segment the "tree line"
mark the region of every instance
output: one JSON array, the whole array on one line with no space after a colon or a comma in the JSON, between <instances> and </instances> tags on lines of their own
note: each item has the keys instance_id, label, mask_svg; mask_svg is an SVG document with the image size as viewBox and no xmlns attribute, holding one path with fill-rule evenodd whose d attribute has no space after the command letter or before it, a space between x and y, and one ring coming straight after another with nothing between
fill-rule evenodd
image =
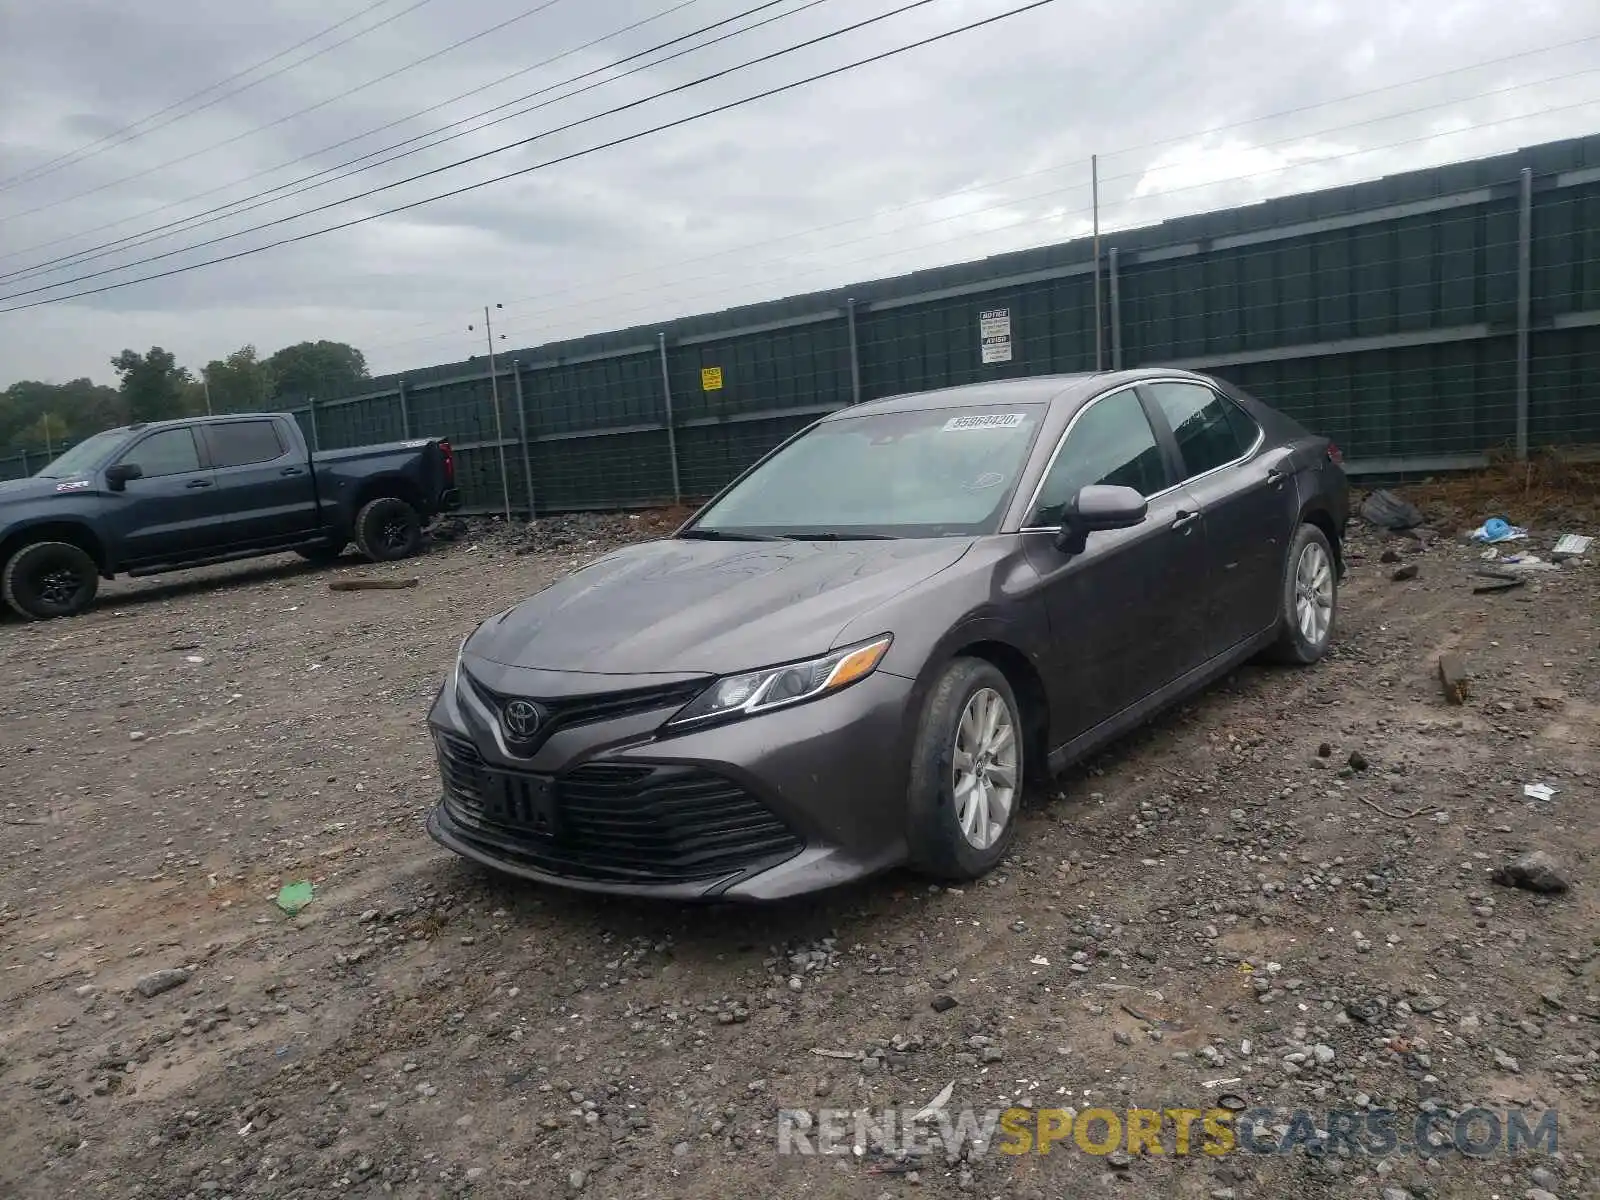
<instances>
[{"instance_id":1,"label":"tree line","mask_svg":"<svg viewBox=\"0 0 1600 1200\"><path fill-rule=\"evenodd\" d=\"M23 380L0 391L0 445L13 450L54 452L93 433L127 423L155 421L209 412L270 411L301 406L308 397L332 398L353 393L370 375L362 352L347 344L323 340L289 345L262 359L253 345L246 345L223 358L210 361L198 373L178 364L173 354L157 345L143 354L128 348L109 361L119 379L115 388L83 378L60 384Z\"/></svg>"}]
</instances>

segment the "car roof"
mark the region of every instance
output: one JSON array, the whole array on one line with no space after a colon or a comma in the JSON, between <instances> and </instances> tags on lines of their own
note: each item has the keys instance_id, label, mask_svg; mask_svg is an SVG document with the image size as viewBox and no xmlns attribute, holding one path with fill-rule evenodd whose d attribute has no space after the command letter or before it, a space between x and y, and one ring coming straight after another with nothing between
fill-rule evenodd
<instances>
[{"instance_id":1,"label":"car roof","mask_svg":"<svg viewBox=\"0 0 1600 1200\"><path fill-rule=\"evenodd\" d=\"M1050 403L1060 400L1073 405L1113 387L1150 378L1179 376L1200 380L1204 377L1183 369L1150 367L1101 372L1086 372L986 381L891 396L838 410L822 419L828 421L873 414L924 411L948 408L984 406L999 403Z\"/></svg>"}]
</instances>

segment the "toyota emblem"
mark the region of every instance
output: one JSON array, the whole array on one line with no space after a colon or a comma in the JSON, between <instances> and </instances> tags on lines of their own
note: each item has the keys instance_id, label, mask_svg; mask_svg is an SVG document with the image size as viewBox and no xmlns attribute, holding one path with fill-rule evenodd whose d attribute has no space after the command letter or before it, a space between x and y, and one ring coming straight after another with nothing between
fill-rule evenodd
<instances>
[{"instance_id":1,"label":"toyota emblem","mask_svg":"<svg viewBox=\"0 0 1600 1200\"><path fill-rule=\"evenodd\" d=\"M535 735L542 721L542 712L533 702L523 699L514 699L505 704L501 714L503 727L508 737L516 741L528 741Z\"/></svg>"}]
</instances>

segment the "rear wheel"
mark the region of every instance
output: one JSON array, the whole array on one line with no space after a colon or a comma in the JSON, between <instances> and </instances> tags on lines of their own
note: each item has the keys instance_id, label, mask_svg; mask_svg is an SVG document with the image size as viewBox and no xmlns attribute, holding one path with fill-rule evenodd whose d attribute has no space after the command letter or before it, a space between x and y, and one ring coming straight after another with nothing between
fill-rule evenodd
<instances>
[{"instance_id":1,"label":"rear wheel","mask_svg":"<svg viewBox=\"0 0 1600 1200\"><path fill-rule=\"evenodd\" d=\"M1004 674L988 661L963 657L951 663L928 698L913 754L910 782L908 842L915 867L942 878L970 880L992 871L1008 851L1016 829L1016 816L1024 785L1024 729L1015 696Z\"/></svg>"},{"instance_id":2,"label":"rear wheel","mask_svg":"<svg viewBox=\"0 0 1600 1200\"><path fill-rule=\"evenodd\" d=\"M412 556L420 550L422 542L422 523L417 511L407 502L396 497L380 497L362 507L355 521L355 535L357 546L363 555L374 562L392 561Z\"/></svg>"},{"instance_id":3,"label":"rear wheel","mask_svg":"<svg viewBox=\"0 0 1600 1200\"><path fill-rule=\"evenodd\" d=\"M99 578L98 568L89 554L76 545L60 542L38 542L21 548L9 559L0 575L0 593L11 607L30 620L42 620L77 615L91 604L97 593Z\"/></svg>"},{"instance_id":4,"label":"rear wheel","mask_svg":"<svg viewBox=\"0 0 1600 1200\"><path fill-rule=\"evenodd\" d=\"M1273 652L1280 661L1298 665L1310 665L1323 657L1331 641L1335 620L1337 596L1337 567L1332 547L1325 533L1313 524L1303 524L1298 529L1290 547L1280 598L1281 634Z\"/></svg>"}]
</instances>

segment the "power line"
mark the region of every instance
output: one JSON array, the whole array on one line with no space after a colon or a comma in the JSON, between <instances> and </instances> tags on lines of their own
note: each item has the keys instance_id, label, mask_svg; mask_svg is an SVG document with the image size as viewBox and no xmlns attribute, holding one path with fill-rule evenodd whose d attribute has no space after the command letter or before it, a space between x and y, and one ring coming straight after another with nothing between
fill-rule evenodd
<instances>
[{"instance_id":1,"label":"power line","mask_svg":"<svg viewBox=\"0 0 1600 1200\"><path fill-rule=\"evenodd\" d=\"M655 101L845 35L925 6L938 0L911 0L898 8L714 72L636 100L567 123L492 149L305 210L170 250L63 280L0 296L0 302L86 281L190 252L307 217L497 155L645 105Z\"/></svg>"},{"instance_id":2,"label":"power line","mask_svg":"<svg viewBox=\"0 0 1600 1200\"><path fill-rule=\"evenodd\" d=\"M1410 116L1433 109L1450 107L1462 101L1448 101L1432 105L1419 107L1338 126L1327 127L1313 132L1286 137L1258 144L1255 148L1265 149ZM1031 201L1051 198L1068 192L1085 190L1091 185L1086 181L1080 181L1063 187L1019 197L1012 197L1003 202L967 212L956 213L922 222L918 228L926 229L931 226L964 220ZM1208 181L1131 197L1119 203L1130 204L1165 196L1233 182L1240 182L1279 171L1285 168L1268 168L1260 171L1223 180ZM1362 155L1430 139L1447 134L1429 134L1398 142L1321 157L1294 164L1298 167ZM760 263L743 263L738 267L690 278L676 277L670 282L659 286L679 288L684 284L728 274L734 271L746 271L793 261L797 254ZM1181 164L1171 164L1167 166L1158 166L1101 177L1101 184L1142 177L1154 171L1170 170ZM898 229L873 232L857 238L831 244L826 249L832 250L904 232ZM1023 224L1089 214L1093 209L1086 206L1022 222ZM1467 99L1475 100L1529 86L1534 86L1554 80L1543 80L1477 94ZM1560 79L1600 72L1600 66L1553 78ZM948 242L983 235L1000 230L985 230L975 234L962 234ZM1519 120L1557 110L1541 109L1509 120ZM531 315L555 311L568 305L533 310ZM1488 122L1472 127L1476 129L1490 127L1501 122ZM1574 107L1600 102L1598 98L1579 102ZM874 257L885 257L887 254L854 261L869 261ZM947 244L941 240L931 245ZM1012 226L1000 226L1002 230ZM893 251L888 254L905 252Z\"/></svg>"},{"instance_id":3,"label":"power line","mask_svg":"<svg viewBox=\"0 0 1600 1200\"><path fill-rule=\"evenodd\" d=\"M149 121L165 115L184 104L273 62L380 7L390 0L377 0L352 16L259 63L98 140L22 174L0 182L0 191L31 182L111 149L110 140ZM291 70L395 21L433 0L418 0L410 6L305 57L213 98L205 103L185 112L178 113L116 144L123 145L193 115ZM40 210L36 208L4 217L0 221Z\"/></svg>"},{"instance_id":4,"label":"power line","mask_svg":"<svg viewBox=\"0 0 1600 1200\"><path fill-rule=\"evenodd\" d=\"M1033 0L1018 7L936 34L725 103L504 174L324 228L296 235L209 260L69 294L5 308L1 312L10 312L101 293L183 273L303 241L467 193L510 179L635 141L855 70L1046 6L1055 0ZM660 94L671 94L694 84L684 84ZM742 65L753 65L776 55L769 55Z\"/></svg>"},{"instance_id":5,"label":"power line","mask_svg":"<svg viewBox=\"0 0 1600 1200\"><path fill-rule=\"evenodd\" d=\"M1087 206L1034 217L1025 218L992 229L960 233L952 237L914 246L902 247L793 273L790 278L799 278L907 254L924 252L935 247L960 243L967 246L975 239L1024 227L1075 216L1081 217L1092 211ZM1294 164L1295 168L1312 166L1372 154L1442 137L1453 136L1599 103L1600 97L1562 106L1549 107L1465 128L1426 134L1389 143L1319 157ZM1156 191L1133 197L1117 203L1127 205L1209 188L1219 187L1278 173L1291 168L1267 168L1259 171ZM680 288L685 283L693 283L695 279L674 278L670 283L609 296L596 297L591 303L619 300L660 290L665 287ZM979 216L1017 202L1016 200L926 222L920 227ZM753 264L743 264L736 270L747 271L778 265L817 253L809 250L805 255L795 255ZM533 319L547 313L569 310L582 301L516 313L518 319ZM399 342L381 343L373 349L432 341L449 335L435 334ZM1088 189L1087 181L1022 199L1038 199L1068 191ZM728 293L730 287L719 287L681 298L692 301ZM1102 178L1101 182L1137 177L1146 172L1136 171ZM853 241L866 241L905 231L890 230L864 236ZM618 316L649 310L654 306L648 303L624 310ZM729 274L732 270L711 273L697 278L707 279ZM1321 132L1336 132L1338 128L1352 128L1367 121L1303 136L1321 136ZM854 242L843 242L820 248L826 250L834 250ZM1403 112L1377 119L1392 119L1411 114ZM1017 253L1027 248L1025 246L997 253ZM1299 139L1290 138L1263 145L1269 146ZM660 269L665 270L679 264L664 264Z\"/></svg>"},{"instance_id":6,"label":"power line","mask_svg":"<svg viewBox=\"0 0 1600 1200\"><path fill-rule=\"evenodd\" d=\"M1206 127L1101 153L1100 158L1106 159L1188 141L1360 99L1549 52L1600 40L1599 33L1568 41L1522 51L1275 112ZM648 269L612 277L613 282L647 276L659 270L667 270L759 249L774 243L812 235L892 214L1074 167L1081 167L1081 162L1073 160L1030 171L983 181L963 188L865 213L860 215L697 256L665 262ZM582 290L573 285L514 298L509 302L567 294ZM1304 136L1321 136L1369 122L1351 123ZM1449 103L1466 103L1491 93L1478 93ZM1391 116L1409 115L1427 109L1414 107ZM435 319L415 323L420 328L438 324ZM1269 146L1300 139L1296 137L1270 142ZM990 211L999 205L977 210L971 216ZM381 345L397 345L420 339L410 339ZM1073 189L1089 186L1083 183L1071 185Z\"/></svg>"},{"instance_id":7,"label":"power line","mask_svg":"<svg viewBox=\"0 0 1600 1200\"><path fill-rule=\"evenodd\" d=\"M1075 209L1051 213L1038 217L1027 217L996 228L972 232L962 232L951 237L915 246L899 248L798 272L793 277L801 277L916 252L924 252L932 248L960 243L969 244L977 238L1074 216L1082 217L1090 213L1090 208L1086 206ZM1295 167L1315 166L1344 159L1357 157L1443 137L1475 132L1499 125L1600 103L1599 97L1564 106L1548 107L1498 121L1486 122L1471 127L1427 134L1381 145L1328 155L1294 164ZM1119 203L1125 205L1249 180L1278 173L1287 168L1266 168L1261 170L1218 180L1209 180L1132 197ZM992 211L992 208L945 218L926 224L935 224ZM694 299L727 291L726 287L693 296ZM557 308L533 310L524 316L534 317ZM1020 253L1029 247L1018 247L998 253ZM1129 178L1141 172L1129 172L1109 179ZM757 267L775 265L786 260L775 260L769 263L753 264ZM859 240L866 240L887 234L875 234ZM1082 183L1072 188L1086 188L1088 184ZM1101 183L1108 182L1108 177L1102 177ZM675 284L685 282L678 279Z\"/></svg>"},{"instance_id":8,"label":"power line","mask_svg":"<svg viewBox=\"0 0 1600 1200\"><path fill-rule=\"evenodd\" d=\"M585 86L454 133L448 133L427 144L407 149L402 148L524 101L604 72L787 1L766 0L759 5L616 61L573 76L487 110L317 172L299 180L244 197L139 234L133 234L98 247L88 248L51 260L0 274L0 281L24 279L37 274L63 270L233 218L414 155L618 81L814 8L828 0L807 0L795 8L771 16ZM374 162L367 161L395 150L402 151Z\"/></svg>"},{"instance_id":9,"label":"power line","mask_svg":"<svg viewBox=\"0 0 1600 1200\"><path fill-rule=\"evenodd\" d=\"M557 84L551 85L524 96L516 98L474 115L451 122L440 128L369 153L314 173L299 180L281 184L249 196L241 197L210 209L171 221L140 233L131 234L99 245L84 248L50 259L6 272L0 273L0 281L15 280L19 281L46 271L51 272L103 258L121 248L131 249L160 240L177 232L183 227L184 232L230 217L240 215L244 212L255 210L279 199L285 199L292 195L297 195L324 185L321 183L312 183L321 176L325 176L349 166L360 164L366 160L424 139L444 130L475 120L555 89L605 71L647 54L652 53L671 45L706 32L730 21L736 20L777 3L782 0L769 0L769 3L760 5L755 8L703 27L700 29L660 44L647 50L626 57L608 66L594 69ZM1382 93L1471 71L1484 69L1535 55L1589 43L1600 39L1600 34L1594 34L1574 39L1563 42L1529 49L1502 56L1436 72L1426 75L1373 88L1324 101L1315 102L1276 112L1246 119L1188 134L1165 138L1113 151L1102 157L1113 157L1148 148L1179 142L1201 134L1212 134L1268 120L1274 119ZM586 49L643 25L650 23L698 1L699 0L683 0L678 5L661 13L643 19L610 34L594 39L580 46L543 60L529 67L522 68L499 79L470 90L455 97L393 121L362 134L355 135L331 146L325 147L308 155L300 156L274 167L258 172L239 180L213 188L183 200L173 201L137 215L147 216L215 193L291 166L297 163L364 138L373 134L406 122L417 117L447 106L462 98L486 90L510 79L582 50ZM997 185L1052 172L1061 166L1053 166L1034 171L988 181L939 196L917 201L853 218L808 230L784 235L772 240L785 240L810 233L823 231L906 208L933 202L939 199L955 197L975 191L980 191ZM69 235L4 255L0 255L0 262L7 258L13 258L33 250L45 248L87 234L114 227L136 218L123 218L75 235ZM692 263L720 256L724 254L736 252L740 248L736 248L685 260ZM397 155L380 163L373 163L363 169L384 165L406 155ZM284 192L285 194L260 203L249 203L263 197L270 197L273 192ZM417 153L452 139L445 138L434 142L427 146L418 147ZM646 274L646 272L635 272L619 278L631 278ZM811 5L807 4L782 16L792 15ZM567 99L589 89L585 89L556 99ZM521 113L508 114L507 119L532 110L522 110ZM489 126L483 125L465 133L475 132ZM693 49L702 49L713 43L707 43ZM758 243L749 248L758 248L767 243ZM212 216L218 214L214 220L202 220ZM306 187L299 187L300 183L311 185ZM1514 86L1533 86L1531 83ZM291 192L285 190L291 188L296 189ZM670 59L663 59L659 62L670 61ZM545 107L545 105L538 105L534 108ZM561 289L569 292L574 289ZM418 323L425 325L432 322ZM1558 75L1557 79L1565 77ZM228 213L229 209L236 210ZM658 63L648 65L660 65Z\"/></svg>"},{"instance_id":10,"label":"power line","mask_svg":"<svg viewBox=\"0 0 1600 1200\"><path fill-rule=\"evenodd\" d=\"M174 201L93 227L1 254L0 261L5 261L109 229L226 191L299 164L424 116L577 53L587 50L700 2L700 0L681 0L673 6L586 42L397 119L270 167ZM77 251L60 258L71 258L85 251Z\"/></svg>"},{"instance_id":11,"label":"power line","mask_svg":"<svg viewBox=\"0 0 1600 1200\"><path fill-rule=\"evenodd\" d=\"M321 101L203 148L92 188L57 201L0 217L1 223L60 206L148 176L279 126L404 73L546 10L562 0L543 0L543 2L494 25ZM412 7L388 19L393 20L433 0L419 0Z\"/></svg>"}]
</instances>

